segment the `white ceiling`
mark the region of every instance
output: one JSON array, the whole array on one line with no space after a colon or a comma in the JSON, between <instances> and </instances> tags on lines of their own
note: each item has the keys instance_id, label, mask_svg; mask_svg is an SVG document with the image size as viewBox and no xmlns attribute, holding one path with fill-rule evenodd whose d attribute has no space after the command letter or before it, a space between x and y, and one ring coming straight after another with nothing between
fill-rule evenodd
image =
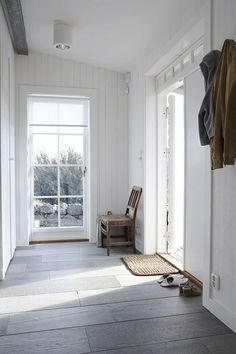
<instances>
[{"instance_id":1,"label":"white ceiling","mask_svg":"<svg viewBox=\"0 0 236 354\"><path fill-rule=\"evenodd\" d=\"M167 27L171 26L175 17L182 16L187 6L189 7L196 0L21 0L22 5L28 45L30 50L38 51L54 55L58 55L82 62L123 72L131 70L132 64L154 43L157 44ZM66 52L55 49L52 44L53 30L53 20L58 19L66 21L73 26L73 39L72 48Z\"/></svg>"}]
</instances>

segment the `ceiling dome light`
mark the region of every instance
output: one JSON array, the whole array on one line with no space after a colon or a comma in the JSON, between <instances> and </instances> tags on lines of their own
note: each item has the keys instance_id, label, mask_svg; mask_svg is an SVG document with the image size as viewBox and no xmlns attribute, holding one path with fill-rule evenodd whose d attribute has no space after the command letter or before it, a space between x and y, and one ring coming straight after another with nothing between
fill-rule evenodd
<instances>
[{"instance_id":1,"label":"ceiling dome light","mask_svg":"<svg viewBox=\"0 0 236 354\"><path fill-rule=\"evenodd\" d=\"M53 43L55 47L55 48L63 50L70 49L71 47L72 37L72 33L71 28L66 22L59 20L55 20L54 23L54 30Z\"/></svg>"}]
</instances>

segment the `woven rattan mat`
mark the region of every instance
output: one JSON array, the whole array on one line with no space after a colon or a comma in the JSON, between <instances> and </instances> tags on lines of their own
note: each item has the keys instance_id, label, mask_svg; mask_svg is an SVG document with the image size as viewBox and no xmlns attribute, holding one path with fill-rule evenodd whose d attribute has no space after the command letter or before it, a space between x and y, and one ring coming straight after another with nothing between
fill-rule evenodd
<instances>
[{"instance_id":1,"label":"woven rattan mat","mask_svg":"<svg viewBox=\"0 0 236 354\"><path fill-rule=\"evenodd\" d=\"M157 255L134 255L124 256L122 259L126 265L131 271L133 273L136 275L144 276L151 275L172 274L177 273L180 271L162 258L156 254Z\"/></svg>"}]
</instances>

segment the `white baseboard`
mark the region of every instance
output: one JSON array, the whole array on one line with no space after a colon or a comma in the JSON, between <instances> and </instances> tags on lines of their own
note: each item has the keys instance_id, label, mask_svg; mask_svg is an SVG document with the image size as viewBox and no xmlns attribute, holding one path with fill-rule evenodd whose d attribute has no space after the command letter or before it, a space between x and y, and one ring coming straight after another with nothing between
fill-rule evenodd
<instances>
[{"instance_id":1,"label":"white baseboard","mask_svg":"<svg viewBox=\"0 0 236 354\"><path fill-rule=\"evenodd\" d=\"M236 333L236 314L232 312L231 312L223 306L215 301L211 299L208 299L203 302L203 306L205 307L214 315L220 320L233 331Z\"/></svg>"},{"instance_id":2,"label":"white baseboard","mask_svg":"<svg viewBox=\"0 0 236 354\"><path fill-rule=\"evenodd\" d=\"M1 270L0 268L0 280L3 280L5 277L5 273L2 268Z\"/></svg>"},{"instance_id":3,"label":"white baseboard","mask_svg":"<svg viewBox=\"0 0 236 354\"><path fill-rule=\"evenodd\" d=\"M135 244L136 250L140 252L141 253L143 253L143 244L141 240L136 239L135 242Z\"/></svg>"},{"instance_id":4,"label":"white baseboard","mask_svg":"<svg viewBox=\"0 0 236 354\"><path fill-rule=\"evenodd\" d=\"M29 246L29 242L24 240L23 241L21 240L22 241L17 240L16 243L16 247L25 247Z\"/></svg>"}]
</instances>

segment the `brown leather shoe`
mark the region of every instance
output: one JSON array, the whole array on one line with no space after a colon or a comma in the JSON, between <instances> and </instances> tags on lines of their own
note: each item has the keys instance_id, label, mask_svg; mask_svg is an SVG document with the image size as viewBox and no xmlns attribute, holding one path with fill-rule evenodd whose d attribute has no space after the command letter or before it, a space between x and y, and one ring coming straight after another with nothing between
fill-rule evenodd
<instances>
[{"instance_id":1,"label":"brown leather shoe","mask_svg":"<svg viewBox=\"0 0 236 354\"><path fill-rule=\"evenodd\" d=\"M183 295L187 297L198 296L202 295L201 294L201 288L200 290L197 286L193 285L187 285L182 288L183 292Z\"/></svg>"}]
</instances>

